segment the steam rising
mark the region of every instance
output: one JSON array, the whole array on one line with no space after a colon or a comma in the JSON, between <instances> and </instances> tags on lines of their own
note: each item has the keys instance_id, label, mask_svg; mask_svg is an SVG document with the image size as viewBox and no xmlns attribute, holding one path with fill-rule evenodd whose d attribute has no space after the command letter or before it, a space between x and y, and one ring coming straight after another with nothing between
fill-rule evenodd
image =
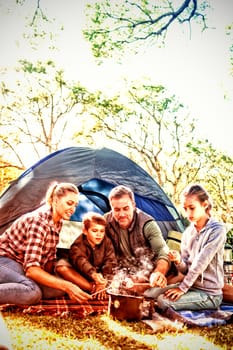
<instances>
[{"instance_id":1,"label":"steam rising","mask_svg":"<svg viewBox=\"0 0 233 350\"><path fill-rule=\"evenodd\" d=\"M149 253L147 249L143 248L138 248L135 252L135 256L133 257L131 256L120 260L119 265L114 271L114 275L111 282L110 287L111 293L117 294L130 295L135 295L136 293L131 290L134 286L135 283L148 283L150 275L154 267L153 260L153 254Z\"/></svg>"}]
</instances>

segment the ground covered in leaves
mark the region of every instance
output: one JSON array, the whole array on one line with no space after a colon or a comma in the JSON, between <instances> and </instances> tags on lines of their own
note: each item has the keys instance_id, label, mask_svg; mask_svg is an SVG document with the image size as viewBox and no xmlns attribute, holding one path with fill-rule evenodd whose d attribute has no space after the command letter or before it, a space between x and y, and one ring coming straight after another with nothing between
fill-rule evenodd
<instances>
[{"instance_id":1,"label":"ground covered in leaves","mask_svg":"<svg viewBox=\"0 0 233 350\"><path fill-rule=\"evenodd\" d=\"M190 328L184 327L164 327L156 330L153 330L143 322L135 322L117 321L106 315L88 316L83 319L78 319L72 316L64 318L38 315L24 315L17 313L5 312L3 315L11 336L14 350L24 350L28 349L39 350L58 350L89 349L102 350L109 349L118 350L123 349L127 350L134 349L147 350L151 349L168 350L216 350L218 349L233 350L233 324L221 326L205 327L194 327Z\"/></svg>"}]
</instances>

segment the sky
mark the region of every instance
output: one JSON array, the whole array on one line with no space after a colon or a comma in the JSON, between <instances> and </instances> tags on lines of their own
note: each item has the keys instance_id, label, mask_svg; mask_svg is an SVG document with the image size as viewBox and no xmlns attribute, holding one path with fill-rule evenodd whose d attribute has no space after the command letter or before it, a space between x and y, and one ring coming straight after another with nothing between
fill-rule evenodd
<instances>
[{"instance_id":1,"label":"sky","mask_svg":"<svg viewBox=\"0 0 233 350\"><path fill-rule=\"evenodd\" d=\"M212 0L211 4L215 7L208 15L209 27L216 27L202 33L199 26L193 26L191 36L188 27L178 26L169 31L165 48L152 47L135 55L127 53L120 65L116 60L105 60L102 65L98 65L91 53L90 44L85 41L82 36L82 29L85 25L85 18L84 7L88 0L49 0L51 1L41 0L41 5L48 16L55 17L53 28L57 34L55 44L58 50L48 50L48 43L41 43L37 50L33 50L21 36L25 31L25 16L31 16L36 5L36 0L26 1L23 6L15 6L15 0L0 0L0 28L1 32L0 41L1 52L0 59L0 66L12 68L17 65L18 60L23 58L39 60L53 59L65 72L68 78L79 81L86 87L94 90L99 89L109 94L121 89L125 77L130 81L139 81L149 77L154 84L162 84L184 104L188 107L191 115L197 119L197 138L206 138L217 148L233 156L232 138L233 122L233 77L229 75L230 68L229 49L230 43L229 38L225 33L225 26L233 22L233 0ZM59 30L59 25L64 25L64 31Z\"/></svg>"}]
</instances>

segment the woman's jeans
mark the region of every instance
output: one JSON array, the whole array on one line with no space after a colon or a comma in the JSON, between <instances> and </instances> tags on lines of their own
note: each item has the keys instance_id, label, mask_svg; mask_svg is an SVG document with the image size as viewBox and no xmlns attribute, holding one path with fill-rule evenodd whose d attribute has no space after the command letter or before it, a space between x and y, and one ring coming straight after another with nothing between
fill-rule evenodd
<instances>
[{"instance_id":1,"label":"woman's jeans","mask_svg":"<svg viewBox=\"0 0 233 350\"><path fill-rule=\"evenodd\" d=\"M42 297L45 298L60 297L58 296L64 295L64 292L51 288L43 286L39 287L39 285L29 278L25 276L22 265L12 259L8 258L9 257L0 256L0 304L27 304L29 305L38 303Z\"/></svg>"},{"instance_id":2,"label":"woman's jeans","mask_svg":"<svg viewBox=\"0 0 233 350\"><path fill-rule=\"evenodd\" d=\"M188 292L184 294L176 301L169 300L168 298L165 298L163 294L160 295L157 300L158 307L162 310L166 310L168 307L172 307L173 309L178 311L181 310L190 310L194 311L196 310L213 309L217 309L220 305L222 301L222 295L211 295L204 292L198 289L191 288Z\"/></svg>"}]
</instances>

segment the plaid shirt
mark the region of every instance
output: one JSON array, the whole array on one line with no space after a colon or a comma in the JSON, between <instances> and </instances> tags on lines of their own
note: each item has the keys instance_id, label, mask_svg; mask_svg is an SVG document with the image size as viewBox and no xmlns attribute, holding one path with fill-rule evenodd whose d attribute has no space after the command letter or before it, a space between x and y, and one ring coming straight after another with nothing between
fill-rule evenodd
<instances>
[{"instance_id":1,"label":"plaid shirt","mask_svg":"<svg viewBox=\"0 0 233 350\"><path fill-rule=\"evenodd\" d=\"M25 214L15 221L0 237L0 256L6 256L16 261L22 265L25 272L29 266L38 266L44 268L48 262L55 261L56 257L56 248L59 240L59 236L62 226L62 220L55 225L52 219L52 211L46 207L42 207L30 213Z\"/></svg>"}]
</instances>

